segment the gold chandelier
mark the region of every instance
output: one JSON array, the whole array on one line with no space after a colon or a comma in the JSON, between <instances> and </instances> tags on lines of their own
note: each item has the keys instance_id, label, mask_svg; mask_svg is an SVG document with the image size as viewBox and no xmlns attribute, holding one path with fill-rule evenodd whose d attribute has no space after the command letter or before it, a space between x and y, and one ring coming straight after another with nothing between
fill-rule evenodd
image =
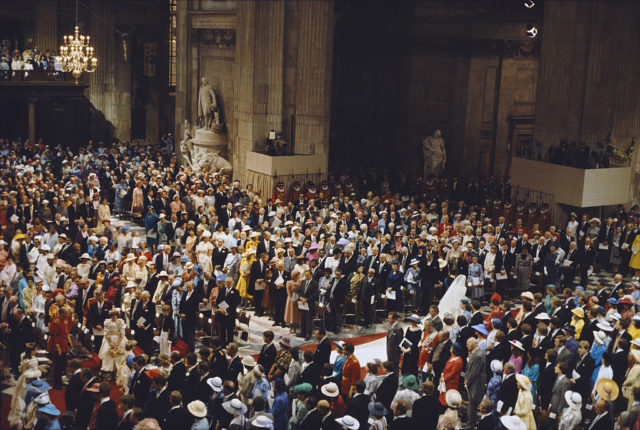
<instances>
[{"instance_id":1,"label":"gold chandelier","mask_svg":"<svg viewBox=\"0 0 640 430\"><path fill-rule=\"evenodd\" d=\"M60 57L62 65L62 71L71 72L77 84L82 72L91 73L95 71L97 66L97 60L94 56L94 49L90 44L90 36L79 35L78 16L78 2L76 1L76 22L74 35L63 36L64 44L60 48Z\"/></svg>"}]
</instances>

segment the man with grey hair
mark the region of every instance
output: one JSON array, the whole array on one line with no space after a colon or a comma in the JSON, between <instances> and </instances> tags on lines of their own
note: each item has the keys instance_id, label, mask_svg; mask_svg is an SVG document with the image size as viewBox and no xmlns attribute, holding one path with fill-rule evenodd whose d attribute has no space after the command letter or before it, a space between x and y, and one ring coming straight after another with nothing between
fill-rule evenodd
<instances>
[{"instance_id":1,"label":"man with grey hair","mask_svg":"<svg viewBox=\"0 0 640 430\"><path fill-rule=\"evenodd\" d=\"M477 413L478 407L484 396L486 379L485 368L486 356L482 350L478 348L478 338L472 337L467 340L466 344L469 354L465 379L465 387L468 393L468 420L469 428L475 428L477 417Z\"/></svg>"},{"instance_id":2,"label":"man with grey hair","mask_svg":"<svg viewBox=\"0 0 640 430\"><path fill-rule=\"evenodd\" d=\"M515 367L513 363L507 362L503 368L503 379L500 392L496 406L497 412L501 415L510 415L514 409L518 394L518 389L515 374Z\"/></svg>"}]
</instances>

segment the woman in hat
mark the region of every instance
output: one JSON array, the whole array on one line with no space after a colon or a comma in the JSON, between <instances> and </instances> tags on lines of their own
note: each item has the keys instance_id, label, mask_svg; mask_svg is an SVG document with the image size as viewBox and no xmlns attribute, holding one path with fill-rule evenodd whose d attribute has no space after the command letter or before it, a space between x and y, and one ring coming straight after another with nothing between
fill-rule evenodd
<instances>
[{"instance_id":1,"label":"woman in hat","mask_svg":"<svg viewBox=\"0 0 640 430\"><path fill-rule=\"evenodd\" d=\"M409 322L409 325L405 331L404 335L404 339L400 342L400 346L402 353L403 360L401 370L403 375L418 375L418 363L420 352L419 344L422 336L422 331L419 325L421 322L420 316L414 314L407 317L405 320Z\"/></svg>"},{"instance_id":2,"label":"woman in hat","mask_svg":"<svg viewBox=\"0 0 640 430\"><path fill-rule=\"evenodd\" d=\"M605 332L601 330L594 332L594 341L591 347L589 355L594 359L595 367L593 373L591 377L591 384L594 385L597 378L600 367L602 364L602 356L606 351L607 347L606 342L607 336Z\"/></svg>"},{"instance_id":3,"label":"woman in hat","mask_svg":"<svg viewBox=\"0 0 640 430\"><path fill-rule=\"evenodd\" d=\"M482 265L478 263L478 258L477 254L473 254L471 258L471 263L468 267L468 278L472 287L472 293L471 295L473 299L482 299L485 293L484 288L484 274Z\"/></svg>"},{"instance_id":4,"label":"woman in hat","mask_svg":"<svg viewBox=\"0 0 640 430\"><path fill-rule=\"evenodd\" d=\"M446 393L450 390L456 390L459 385L460 375L463 365L462 355L464 350L460 344L454 343L451 347L451 355L445 364L444 368L441 375L438 390L440 393L439 398L440 402L443 406L447 406Z\"/></svg>"},{"instance_id":5,"label":"woman in hat","mask_svg":"<svg viewBox=\"0 0 640 430\"><path fill-rule=\"evenodd\" d=\"M36 422L36 426L40 429L45 430L60 430L61 428L60 422L58 421L58 417L61 413L53 404L49 403L37 409L46 423L41 428L38 422Z\"/></svg>"},{"instance_id":6,"label":"woman in hat","mask_svg":"<svg viewBox=\"0 0 640 430\"><path fill-rule=\"evenodd\" d=\"M455 389L449 389L444 395L445 401L444 406L447 406L446 412L439 417L437 430L452 429L457 429L461 428L461 421L458 412L458 410L462 404L462 398L459 392Z\"/></svg>"},{"instance_id":7,"label":"woman in hat","mask_svg":"<svg viewBox=\"0 0 640 430\"><path fill-rule=\"evenodd\" d=\"M344 400L340 395L340 389L336 383L331 382L323 385L320 390L325 399L329 402L330 408L334 415L339 416L345 415L346 407Z\"/></svg>"},{"instance_id":8,"label":"woman in hat","mask_svg":"<svg viewBox=\"0 0 640 430\"><path fill-rule=\"evenodd\" d=\"M600 380L611 380L613 377L613 371L612 366L613 358L613 354L606 352L602 354L601 364L598 369L598 372L595 379L593 387L592 393L596 398L598 395L596 388Z\"/></svg>"},{"instance_id":9,"label":"woman in hat","mask_svg":"<svg viewBox=\"0 0 640 430\"><path fill-rule=\"evenodd\" d=\"M236 287L245 307L249 307L252 299L252 297L249 293L248 288L250 280L251 266L256 261L255 252L255 248L251 247L245 251L240 262L239 271L239 278Z\"/></svg>"},{"instance_id":10,"label":"woman in hat","mask_svg":"<svg viewBox=\"0 0 640 430\"><path fill-rule=\"evenodd\" d=\"M139 181L136 183L132 193L132 201L131 212L133 217L138 221L142 216L144 201L143 202L144 196L143 191L141 187L142 183Z\"/></svg>"},{"instance_id":11,"label":"woman in hat","mask_svg":"<svg viewBox=\"0 0 640 430\"><path fill-rule=\"evenodd\" d=\"M565 399L567 406L563 411L558 426L558 430L574 430L578 428L582 421L582 416L581 412L582 404L582 396L577 392L569 390L565 392Z\"/></svg>"},{"instance_id":12,"label":"woman in hat","mask_svg":"<svg viewBox=\"0 0 640 430\"><path fill-rule=\"evenodd\" d=\"M537 391L537 382L539 377L540 369L539 360L539 356L532 350L527 353L527 362L522 371L522 374L526 376L529 379L531 387L531 392L533 399L534 404L536 403Z\"/></svg>"},{"instance_id":13,"label":"woman in hat","mask_svg":"<svg viewBox=\"0 0 640 430\"><path fill-rule=\"evenodd\" d=\"M256 365L255 360L250 356L245 356L242 361L245 368L246 372L241 378L238 388L238 393L241 400L247 405L251 405L253 401L253 391L258 380L262 379L263 375L262 365Z\"/></svg>"},{"instance_id":14,"label":"woman in hat","mask_svg":"<svg viewBox=\"0 0 640 430\"><path fill-rule=\"evenodd\" d=\"M341 381L342 377L343 369L346 359L346 355L343 349L344 341L334 341L333 343L336 348L336 357L333 364L333 374L336 381Z\"/></svg>"},{"instance_id":15,"label":"woman in hat","mask_svg":"<svg viewBox=\"0 0 640 430\"><path fill-rule=\"evenodd\" d=\"M370 416L368 422L370 430L386 430L388 426L387 421L385 416L388 414L388 411L381 402L370 402L368 405Z\"/></svg>"},{"instance_id":16,"label":"woman in hat","mask_svg":"<svg viewBox=\"0 0 640 430\"><path fill-rule=\"evenodd\" d=\"M207 410L205 404L200 400L194 400L187 405L187 409L194 419L191 430L209 430L209 424L206 418Z\"/></svg>"},{"instance_id":17,"label":"woman in hat","mask_svg":"<svg viewBox=\"0 0 640 430\"><path fill-rule=\"evenodd\" d=\"M496 405L498 400L502 383L502 374L503 366L501 360L492 360L490 364L490 369L493 375L488 382L487 389L485 397L489 399Z\"/></svg>"},{"instance_id":18,"label":"woman in hat","mask_svg":"<svg viewBox=\"0 0 640 430\"><path fill-rule=\"evenodd\" d=\"M279 344L281 348L278 352L276 356L275 360L271 368L268 373L268 377L269 381L273 381L279 378L284 378L284 375L287 374L290 365L292 360L290 339L286 336L284 336L280 339Z\"/></svg>"},{"instance_id":19,"label":"woman in hat","mask_svg":"<svg viewBox=\"0 0 640 430\"><path fill-rule=\"evenodd\" d=\"M292 417L289 419L288 430L297 430L304 419L308 413L308 409L306 405L308 397L313 388L310 383L303 383L295 386L293 389L293 393L295 397L292 402Z\"/></svg>"},{"instance_id":20,"label":"woman in hat","mask_svg":"<svg viewBox=\"0 0 640 430\"><path fill-rule=\"evenodd\" d=\"M274 430L286 430L287 428L289 419L287 414L289 401L285 384L283 378L277 378L274 382L274 397L272 406L269 411L274 417Z\"/></svg>"},{"instance_id":21,"label":"woman in hat","mask_svg":"<svg viewBox=\"0 0 640 430\"><path fill-rule=\"evenodd\" d=\"M585 318L584 308L576 307L571 310L572 314L572 318L570 324L570 325L574 327L575 331L575 340L579 340L582 331L585 325L584 316Z\"/></svg>"},{"instance_id":22,"label":"woman in hat","mask_svg":"<svg viewBox=\"0 0 640 430\"><path fill-rule=\"evenodd\" d=\"M126 336L125 333L125 324L123 320L119 318L119 309L113 309L109 311L109 319L105 320L104 325L104 338L99 352L99 356L102 361L101 371L105 373L112 373L116 371L118 367L124 364Z\"/></svg>"},{"instance_id":23,"label":"woman in hat","mask_svg":"<svg viewBox=\"0 0 640 430\"><path fill-rule=\"evenodd\" d=\"M514 415L518 416L525 424L527 430L536 430L536 424L533 412L533 396L531 392L532 385L527 376L520 374L516 374L516 380L518 388L518 394L514 410Z\"/></svg>"},{"instance_id":24,"label":"woman in hat","mask_svg":"<svg viewBox=\"0 0 640 430\"><path fill-rule=\"evenodd\" d=\"M300 292L301 280L300 278L301 272L295 268L291 273L291 279L286 282L287 301L286 301L284 318L286 323L290 325L289 333L296 334L296 327L301 321L301 314L298 305L299 294Z\"/></svg>"},{"instance_id":25,"label":"woman in hat","mask_svg":"<svg viewBox=\"0 0 640 430\"><path fill-rule=\"evenodd\" d=\"M195 250L197 255L197 260L198 264L202 266L204 271L210 274L213 273L212 259L211 258L214 248L214 247L210 240L212 234L208 231L203 231L200 237L200 242L196 246Z\"/></svg>"},{"instance_id":26,"label":"woman in hat","mask_svg":"<svg viewBox=\"0 0 640 430\"><path fill-rule=\"evenodd\" d=\"M235 398L222 404L224 410L233 416L233 418L229 424L228 430L246 430L248 426L246 415L248 409L246 405L242 403L239 399Z\"/></svg>"},{"instance_id":27,"label":"woman in hat","mask_svg":"<svg viewBox=\"0 0 640 430\"><path fill-rule=\"evenodd\" d=\"M525 349L521 342L516 340L512 340L514 341L510 341L512 353L508 361L515 365L516 373L520 373L523 367L524 363L524 359Z\"/></svg>"},{"instance_id":28,"label":"woman in hat","mask_svg":"<svg viewBox=\"0 0 640 430\"><path fill-rule=\"evenodd\" d=\"M640 234L636 234L635 238L632 244L631 249L632 255L629 263L629 267L635 271L634 276L634 280L640 280ZM637 224L636 227L637 229Z\"/></svg>"},{"instance_id":29,"label":"woman in hat","mask_svg":"<svg viewBox=\"0 0 640 430\"><path fill-rule=\"evenodd\" d=\"M21 414L25 406L25 396L27 392L26 387L32 381L40 377L42 373L38 365L38 361L36 357L36 347L35 343L26 343L25 350L21 355L21 361L19 367L20 374L16 383L13 395L11 401L11 405L8 419L10 426L17 426L21 421Z\"/></svg>"},{"instance_id":30,"label":"woman in hat","mask_svg":"<svg viewBox=\"0 0 640 430\"><path fill-rule=\"evenodd\" d=\"M411 410L415 401L420 398L420 394L418 394L420 387L416 376L412 374L403 375L401 382L401 388L396 393L391 403L391 409L393 410L398 402L404 402L407 407L407 415L411 417Z\"/></svg>"},{"instance_id":31,"label":"woman in hat","mask_svg":"<svg viewBox=\"0 0 640 430\"><path fill-rule=\"evenodd\" d=\"M111 217L111 211L110 206L106 197L101 200L101 201L97 208L97 219L100 220L106 219ZM103 231L104 231L104 227L103 223L99 222L96 227L96 231L97 235L102 235Z\"/></svg>"}]
</instances>

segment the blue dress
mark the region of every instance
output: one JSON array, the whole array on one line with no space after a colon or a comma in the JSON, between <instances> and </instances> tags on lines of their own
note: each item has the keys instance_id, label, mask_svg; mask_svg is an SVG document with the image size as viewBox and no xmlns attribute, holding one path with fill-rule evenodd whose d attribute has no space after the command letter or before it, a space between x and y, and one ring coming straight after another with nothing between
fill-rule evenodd
<instances>
[{"instance_id":1,"label":"blue dress","mask_svg":"<svg viewBox=\"0 0 640 430\"><path fill-rule=\"evenodd\" d=\"M494 404L494 410L496 407L497 403L500 392L502 381L502 377L501 373L494 373L494 376L489 380L485 397L489 398Z\"/></svg>"},{"instance_id":2,"label":"blue dress","mask_svg":"<svg viewBox=\"0 0 640 430\"><path fill-rule=\"evenodd\" d=\"M336 383L339 384L341 383L344 364L346 360L346 355L342 355L337 358L334 364L333 369L333 375L336 380Z\"/></svg>"},{"instance_id":3,"label":"blue dress","mask_svg":"<svg viewBox=\"0 0 640 430\"><path fill-rule=\"evenodd\" d=\"M287 430L288 424L288 417L287 413L288 407L288 396L286 391L275 396L272 407L269 412L273 414L274 418L274 430Z\"/></svg>"},{"instance_id":4,"label":"blue dress","mask_svg":"<svg viewBox=\"0 0 640 430\"><path fill-rule=\"evenodd\" d=\"M605 344L601 345L596 342L594 342L590 352L590 356L594 359L595 365L594 371L591 377L591 384L594 385L596 381L598 373L602 364L602 356L606 349Z\"/></svg>"},{"instance_id":5,"label":"blue dress","mask_svg":"<svg viewBox=\"0 0 640 430\"><path fill-rule=\"evenodd\" d=\"M528 377L531 383L531 391L533 398L534 405L536 404L536 400L537 382L539 375L539 365L534 363L531 367L527 363L522 371L522 374Z\"/></svg>"}]
</instances>

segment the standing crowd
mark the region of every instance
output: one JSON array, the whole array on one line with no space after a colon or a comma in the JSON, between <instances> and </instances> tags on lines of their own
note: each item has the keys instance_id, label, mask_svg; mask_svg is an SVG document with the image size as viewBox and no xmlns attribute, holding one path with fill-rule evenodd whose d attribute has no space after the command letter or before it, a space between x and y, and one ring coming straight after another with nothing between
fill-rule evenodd
<instances>
[{"instance_id":1,"label":"standing crowd","mask_svg":"<svg viewBox=\"0 0 640 430\"><path fill-rule=\"evenodd\" d=\"M554 226L549 207L512 203L508 180L440 178L415 179L402 175L389 181L370 173L357 178L340 177L318 184L278 183L271 194L216 174L194 173L178 165L171 152L123 144L90 143L76 152L29 142L0 140L0 334L6 365L17 378L8 423L15 428L165 429L330 428L503 428L634 428L640 403L640 313L635 314L640 296L639 207L622 208L605 220L572 214L568 223ZM383 319L388 324L385 360L359 364L354 343L339 341L344 323L370 327ZM239 344L248 341L250 317L264 317L289 330L289 337L263 332L264 344L258 357L238 355ZM50 389L64 389L64 414L51 403ZM600 271L616 272L610 286ZM112 400L114 386L122 394Z\"/></svg>"}]
</instances>

